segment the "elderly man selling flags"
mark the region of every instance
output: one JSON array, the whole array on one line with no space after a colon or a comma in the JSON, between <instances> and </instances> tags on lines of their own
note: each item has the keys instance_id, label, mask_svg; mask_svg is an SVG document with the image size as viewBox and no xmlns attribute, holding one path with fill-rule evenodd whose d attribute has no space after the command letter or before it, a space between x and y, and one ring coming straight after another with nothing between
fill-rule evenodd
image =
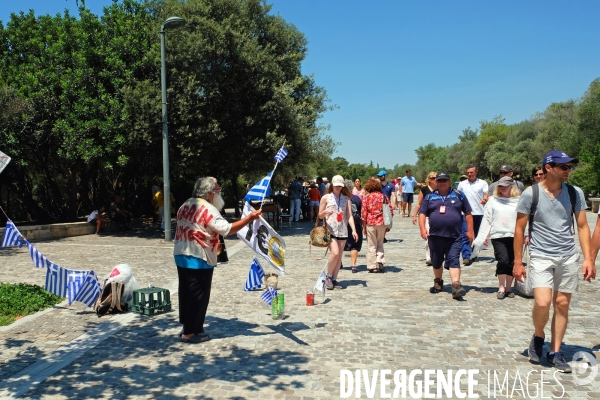
<instances>
[{"instance_id":1,"label":"elderly man selling flags","mask_svg":"<svg viewBox=\"0 0 600 400\"><path fill-rule=\"evenodd\" d=\"M179 280L179 299L180 321L183 325L183 329L179 335L180 341L188 343L199 343L209 340L209 336L205 334L203 327L210 296L213 270L217 263L217 252L219 245L219 234L226 236L235 233L253 221L261 217L262 210L253 211L240 220L230 224L221 215L219 211L223 207L224 203L220 193L221 189L214 177L202 177L197 180L191 197L180 208L177 213L177 224L174 249L174 256L177 267Z\"/></svg>"}]
</instances>

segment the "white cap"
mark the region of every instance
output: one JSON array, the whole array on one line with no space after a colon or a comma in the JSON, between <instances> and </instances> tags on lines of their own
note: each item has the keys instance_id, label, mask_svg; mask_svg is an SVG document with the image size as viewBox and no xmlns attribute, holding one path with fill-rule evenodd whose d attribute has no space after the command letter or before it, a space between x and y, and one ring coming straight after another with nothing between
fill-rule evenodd
<instances>
[{"instance_id":1,"label":"white cap","mask_svg":"<svg viewBox=\"0 0 600 400\"><path fill-rule=\"evenodd\" d=\"M344 183L343 177L340 175L334 175L332 179L332 185L334 186L338 186L342 187L345 186Z\"/></svg>"}]
</instances>

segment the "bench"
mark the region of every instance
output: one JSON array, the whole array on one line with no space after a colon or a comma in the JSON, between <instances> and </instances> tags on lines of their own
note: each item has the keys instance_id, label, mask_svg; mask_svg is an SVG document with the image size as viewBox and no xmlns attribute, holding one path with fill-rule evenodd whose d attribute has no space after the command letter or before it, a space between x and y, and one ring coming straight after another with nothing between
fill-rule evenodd
<instances>
[{"instance_id":1,"label":"bench","mask_svg":"<svg viewBox=\"0 0 600 400\"><path fill-rule=\"evenodd\" d=\"M594 213L598 213L600 205L600 198L591 198L591 197L587 199L592 203L592 212Z\"/></svg>"},{"instance_id":2,"label":"bench","mask_svg":"<svg viewBox=\"0 0 600 400\"><path fill-rule=\"evenodd\" d=\"M278 222L279 208L277 204L266 204L266 203L262 205L262 212L266 220L272 222L272 223L276 223ZM261 207L261 203L252 203L252 207L256 210L260 209Z\"/></svg>"}]
</instances>

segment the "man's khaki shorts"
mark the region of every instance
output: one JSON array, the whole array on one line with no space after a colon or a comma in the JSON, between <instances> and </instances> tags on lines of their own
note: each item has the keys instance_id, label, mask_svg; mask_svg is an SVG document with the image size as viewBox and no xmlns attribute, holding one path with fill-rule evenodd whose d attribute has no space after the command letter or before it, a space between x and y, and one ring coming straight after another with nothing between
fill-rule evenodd
<instances>
[{"instance_id":1,"label":"man's khaki shorts","mask_svg":"<svg viewBox=\"0 0 600 400\"><path fill-rule=\"evenodd\" d=\"M561 257L554 257L536 254L531 254L530 259L531 267L530 272L533 288L549 288L562 293L576 293L578 289L578 284L579 280L578 273L579 267L578 262L580 256L578 252L572 255Z\"/></svg>"}]
</instances>

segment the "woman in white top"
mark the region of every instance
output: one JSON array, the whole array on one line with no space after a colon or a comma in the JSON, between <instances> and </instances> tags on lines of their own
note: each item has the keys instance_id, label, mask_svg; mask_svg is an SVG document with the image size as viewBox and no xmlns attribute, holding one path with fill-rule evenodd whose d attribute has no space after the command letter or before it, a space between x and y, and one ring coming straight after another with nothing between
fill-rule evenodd
<instances>
[{"instance_id":1,"label":"woman in white top","mask_svg":"<svg viewBox=\"0 0 600 400\"><path fill-rule=\"evenodd\" d=\"M514 253L513 243L517 214L516 209L520 194L520 191L514 183L514 180L508 176L504 176L498 181L498 185L494 189L493 195L489 200L484 209L484 218L489 226L489 234L494 250L494 254L497 261L496 272L499 284L499 289L497 295L498 300L506 297L513 298L514 294L511 289L513 277ZM487 238L483 243L487 245ZM482 235L481 230L479 235Z\"/></svg>"},{"instance_id":2,"label":"woman in white top","mask_svg":"<svg viewBox=\"0 0 600 400\"><path fill-rule=\"evenodd\" d=\"M351 193L345 186L342 176L337 175L332 178L331 185L328 187L327 192L321 199L318 217L324 219L327 227L331 231L330 256L328 262L325 286L330 290L339 285L336 280L341 264L341 260L346 241L348 237L348 225L352 230L351 234L356 242L358 237L352 216L352 211L350 199Z\"/></svg>"}]
</instances>

